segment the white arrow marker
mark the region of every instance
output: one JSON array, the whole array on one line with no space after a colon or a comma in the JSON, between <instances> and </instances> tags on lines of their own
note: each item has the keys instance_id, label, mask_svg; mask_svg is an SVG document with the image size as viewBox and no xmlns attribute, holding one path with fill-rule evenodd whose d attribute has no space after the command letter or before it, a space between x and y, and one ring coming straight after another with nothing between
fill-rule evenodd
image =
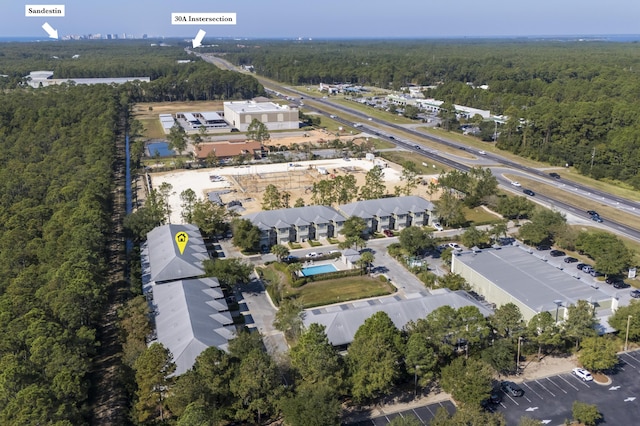
<instances>
[{"instance_id":1,"label":"white arrow marker","mask_svg":"<svg viewBox=\"0 0 640 426\"><path fill-rule=\"evenodd\" d=\"M53 29L46 21L42 26L42 27L48 34L50 39L51 38L58 39L58 31Z\"/></svg>"},{"instance_id":2,"label":"white arrow marker","mask_svg":"<svg viewBox=\"0 0 640 426\"><path fill-rule=\"evenodd\" d=\"M631 402L635 400L637 398L635 397L629 397L625 399L624 398L624 402Z\"/></svg>"},{"instance_id":3,"label":"white arrow marker","mask_svg":"<svg viewBox=\"0 0 640 426\"><path fill-rule=\"evenodd\" d=\"M543 424L547 424L551 423L551 420L542 420L541 423Z\"/></svg>"},{"instance_id":4,"label":"white arrow marker","mask_svg":"<svg viewBox=\"0 0 640 426\"><path fill-rule=\"evenodd\" d=\"M610 390L617 390L621 387L619 386L613 386L608 389Z\"/></svg>"},{"instance_id":5,"label":"white arrow marker","mask_svg":"<svg viewBox=\"0 0 640 426\"><path fill-rule=\"evenodd\" d=\"M525 410L525 411L532 412L538 409L540 407L530 407Z\"/></svg>"},{"instance_id":6,"label":"white arrow marker","mask_svg":"<svg viewBox=\"0 0 640 426\"><path fill-rule=\"evenodd\" d=\"M192 44L193 48L196 48L201 46L203 44L201 43L206 34L206 32L205 31L200 29L197 34L195 38L192 40Z\"/></svg>"}]
</instances>

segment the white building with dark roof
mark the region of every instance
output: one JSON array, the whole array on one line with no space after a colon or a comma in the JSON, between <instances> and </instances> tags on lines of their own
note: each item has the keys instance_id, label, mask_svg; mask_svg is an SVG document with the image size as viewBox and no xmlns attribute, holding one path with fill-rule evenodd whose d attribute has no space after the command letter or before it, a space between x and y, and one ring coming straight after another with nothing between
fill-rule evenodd
<instances>
[{"instance_id":1,"label":"white building with dark roof","mask_svg":"<svg viewBox=\"0 0 640 426\"><path fill-rule=\"evenodd\" d=\"M359 217L365 220L369 232L381 232L386 229L395 230L401 230L410 226L422 226L430 224L432 220L432 213L435 207L431 202L417 196L403 196L359 201L338 206L338 210L348 217L354 216Z\"/></svg>"},{"instance_id":2,"label":"white building with dark roof","mask_svg":"<svg viewBox=\"0 0 640 426\"><path fill-rule=\"evenodd\" d=\"M450 306L455 309L465 306L476 306L485 317L492 314L491 310L471 297L464 291L453 292L443 289L434 291L434 294L418 293L409 294L406 298L402 298L398 295L350 302L309 309L305 310L303 322L306 327L313 323L325 326L327 336L330 343L337 347L345 347L351 343L359 327L370 317L377 312L384 311L390 318L398 329L402 329L411 321L422 319L435 310L446 305Z\"/></svg>"},{"instance_id":3,"label":"white building with dark roof","mask_svg":"<svg viewBox=\"0 0 640 426\"><path fill-rule=\"evenodd\" d=\"M314 205L294 208L263 211L246 215L243 217L249 220L262 231L260 246L269 247L276 244L285 244L289 242L302 242L321 238L336 237L344 224L345 217L331 207Z\"/></svg>"}]
</instances>

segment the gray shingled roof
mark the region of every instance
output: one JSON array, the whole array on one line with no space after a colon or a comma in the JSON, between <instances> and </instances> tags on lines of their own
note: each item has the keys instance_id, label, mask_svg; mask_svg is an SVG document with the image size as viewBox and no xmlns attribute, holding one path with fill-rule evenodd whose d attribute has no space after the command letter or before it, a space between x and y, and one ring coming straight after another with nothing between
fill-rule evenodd
<instances>
[{"instance_id":1,"label":"gray shingled roof","mask_svg":"<svg viewBox=\"0 0 640 426\"><path fill-rule=\"evenodd\" d=\"M535 312L554 311L557 307L553 300L561 300L567 305L575 304L579 300L585 300L595 302L611 299L609 295L589 285L589 283L574 277L579 275L577 269L572 264L568 266L560 261L552 261L559 266L567 269L560 269L549 261L544 261L541 253L534 251L529 251L522 247L512 246L505 246L498 250L494 249L487 249L476 252L466 252L455 256L455 262L460 262L470 267L479 275L484 277Z\"/></svg>"},{"instance_id":2,"label":"gray shingled roof","mask_svg":"<svg viewBox=\"0 0 640 426\"><path fill-rule=\"evenodd\" d=\"M414 321L426 317L429 313L442 306L448 305L455 309L465 306L477 306L482 314L486 316L491 315L491 311L471 298L465 291L451 292L445 290L438 293L429 295L425 293L407 295L411 298L402 299L398 295L386 297L352 302L324 307L305 310L305 316L303 321L306 327L313 323L317 323L325 326L328 339L332 345L337 346L346 345L352 342L356 332L363 323L376 312L383 311L387 313L398 329L402 329L409 321Z\"/></svg>"},{"instance_id":3,"label":"gray shingled roof","mask_svg":"<svg viewBox=\"0 0 640 426\"><path fill-rule=\"evenodd\" d=\"M328 223L332 221L344 221L346 218L334 209L326 206L313 205L313 206L263 211L243 216L262 229L268 229L289 226L295 224L324 223Z\"/></svg>"},{"instance_id":4,"label":"gray shingled roof","mask_svg":"<svg viewBox=\"0 0 640 426\"><path fill-rule=\"evenodd\" d=\"M163 282L197 277L204 274L204 269L202 265L202 261L209 258L206 248L198 228L194 225L165 225L155 228L147 234L147 245L149 254L150 276L150 281ZM175 235L183 230L190 237L182 255L175 241Z\"/></svg>"},{"instance_id":5,"label":"gray shingled roof","mask_svg":"<svg viewBox=\"0 0 640 426\"><path fill-rule=\"evenodd\" d=\"M374 216L388 216L392 213L399 214L407 214L411 212L428 211L434 211L434 204L418 196L403 196L401 197L393 197L359 201L338 206L338 210L342 212L348 217L355 216L365 218L370 218Z\"/></svg>"},{"instance_id":6,"label":"gray shingled roof","mask_svg":"<svg viewBox=\"0 0 640 426\"><path fill-rule=\"evenodd\" d=\"M215 279L209 278L176 281L152 286L153 300L156 315L155 319L158 341L171 351L176 367L175 375L183 374L192 367L198 355L207 348L214 346L223 350L227 350L229 340L235 337L235 328L225 300L220 289L212 286L219 285Z\"/></svg>"}]
</instances>

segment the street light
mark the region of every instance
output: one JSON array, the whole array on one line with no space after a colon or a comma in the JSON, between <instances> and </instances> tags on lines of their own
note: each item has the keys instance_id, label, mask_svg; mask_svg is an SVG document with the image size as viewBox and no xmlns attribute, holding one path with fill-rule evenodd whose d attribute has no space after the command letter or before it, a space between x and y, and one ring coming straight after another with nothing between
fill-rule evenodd
<instances>
[{"instance_id":1,"label":"street light","mask_svg":"<svg viewBox=\"0 0 640 426\"><path fill-rule=\"evenodd\" d=\"M420 368L419 364L418 366L417 364L414 369L414 399L417 395L417 372Z\"/></svg>"},{"instance_id":2,"label":"street light","mask_svg":"<svg viewBox=\"0 0 640 426\"><path fill-rule=\"evenodd\" d=\"M557 307L556 308L555 322L557 325L558 321L558 317L559 307L562 306L563 301L561 300L554 300L554 304L555 303Z\"/></svg>"},{"instance_id":3,"label":"street light","mask_svg":"<svg viewBox=\"0 0 640 426\"><path fill-rule=\"evenodd\" d=\"M628 349L628 339L629 335L630 321L632 317L632 315L628 315L627 325L626 334L625 340L624 351L627 351Z\"/></svg>"},{"instance_id":4,"label":"street light","mask_svg":"<svg viewBox=\"0 0 640 426\"><path fill-rule=\"evenodd\" d=\"M523 337L519 336L518 339L517 355L516 364L516 375L519 375L519 371L520 371L519 367L520 355L521 343L523 339Z\"/></svg>"}]
</instances>

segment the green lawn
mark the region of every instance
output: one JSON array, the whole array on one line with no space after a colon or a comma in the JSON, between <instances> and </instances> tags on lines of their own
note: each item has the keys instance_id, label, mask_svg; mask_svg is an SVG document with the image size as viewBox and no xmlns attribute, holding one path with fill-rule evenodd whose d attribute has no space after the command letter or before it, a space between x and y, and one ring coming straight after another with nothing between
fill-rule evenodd
<instances>
[{"instance_id":1,"label":"green lawn","mask_svg":"<svg viewBox=\"0 0 640 426\"><path fill-rule=\"evenodd\" d=\"M465 207L464 206L463 211L465 217L470 224L476 226L497 223L503 220L500 216L492 214L481 207L473 208L473 209Z\"/></svg>"},{"instance_id":2,"label":"green lawn","mask_svg":"<svg viewBox=\"0 0 640 426\"><path fill-rule=\"evenodd\" d=\"M416 154L408 151L385 151L380 153L380 156L394 163L401 165L406 161L411 161L415 163L420 174L439 174L443 171L447 172L451 170L451 168L440 163L434 162L434 160L422 157L416 156ZM429 165L429 168L422 165L423 162ZM435 168L431 167L435 164Z\"/></svg>"},{"instance_id":3,"label":"green lawn","mask_svg":"<svg viewBox=\"0 0 640 426\"><path fill-rule=\"evenodd\" d=\"M290 289L286 295L295 296L301 302L304 308L319 306L335 303L372 297L388 295L394 293L396 289L390 284L382 281L377 278L373 278L366 276L358 276L354 277L348 277L332 280L320 281L308 283L297 289Z\"/></svg>"}]
</instances>

